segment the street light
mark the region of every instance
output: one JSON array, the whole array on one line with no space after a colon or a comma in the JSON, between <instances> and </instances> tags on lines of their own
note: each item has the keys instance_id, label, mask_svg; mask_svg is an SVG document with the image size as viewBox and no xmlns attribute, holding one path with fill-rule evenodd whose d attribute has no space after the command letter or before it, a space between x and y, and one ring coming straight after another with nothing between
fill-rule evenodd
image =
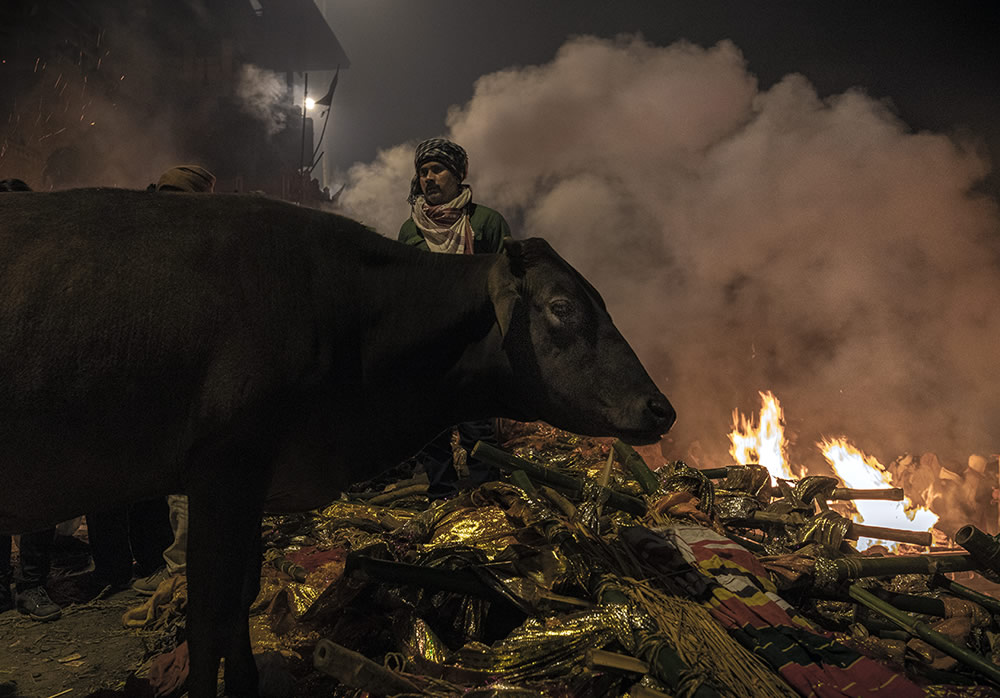
<instances>
[{"instance_id":1,"label":"street light","mask_svg":"<svg viewBox=\"0 0 1000 698\"><path fill-rule=\"evenodd\" d=\"M298 203L304 198L305 181L311 174L312 170L318 161L316 156L324 135L331 110L332 98L338 82L340 65L338 66L327 94L317 101L308 96L308 73L304 73L304 87L302 117L302 131L299 168L300 180ZM308 170L306 170L304 157L305 149L306 119L306 113L318 105L326 107L326 120L324 120L323 129L316 143L316 148L311 156Z\"/></svg>"}]
</instances>

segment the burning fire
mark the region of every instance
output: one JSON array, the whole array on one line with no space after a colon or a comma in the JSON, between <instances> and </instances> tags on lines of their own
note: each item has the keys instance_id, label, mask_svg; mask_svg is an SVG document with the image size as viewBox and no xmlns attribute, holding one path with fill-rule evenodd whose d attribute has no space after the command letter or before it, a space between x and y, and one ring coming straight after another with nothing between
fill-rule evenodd
<instances>
[{"instance_id":1,"label":"burning fire","mask_svg":"<svg viewBox=\"0 0 1000 698\"><path fill-rule=\"evenodd\" d=\"M861 451L849 444L845 438L832 440L827 439L817 445L831 464L836 474L848 487L862 489L886 488L892 486L890 475L876 458L864 455ZM854 503L859 515L853 518L856 522L906 530L929 531L937 522L939 517L927 508L914 506L907 497L903 501L857 500ZM864 549L876 543L885 545L894 550L897 544L865 538L858 540L858 549Z\"/></svg>"},{"instance_id":2,"label":"burning fire","mask_svg":"<svg viewBox=\"0 0 1000 698\"><path fill-rule=\"evenodd\" d=\"M737 409L733 413L733 423L734 429L730 434L731 445L730 452L736 463L742 465L759 464L765 467L771 475L774 486L776 479L792 479L796 477L789 468L785 454L786 442L784 435L784 415L777 398L770 392L759 394L762 400L759 426L755 426L753 418L740 415Z\"/></svg>"},{"instance_id":3,"label":"burning fire","mask_svg":"<svg viewBox=\"0 0 1000 698\"><path fill-rule=\"evenodd\" d=\"M772 476L772 486L777 479L797 479L806 475L805 468L799 468L798 474L793 474L786 455L787 442L784 436L784 415L777 398L770 392L761 392L762 406L758 425L753 418L740 415L737 409L733 413L733 430L730 434L731 445L730 452L736 463L743 465L756 463L765 467ZM835 440L826 440L817 445L847 488L874 489L892 487L891 479L885 468L873 457L867 457L843 438ZM907 530L929 531L938 520L938 516L928 509L914 506L908 498L902 502L877 500L855 500L856 513L851 518L857 523ZM865 538L861 538L857 546L859 551L878 543L894 550L898 544Z\"/></svg>"}]
</instances>

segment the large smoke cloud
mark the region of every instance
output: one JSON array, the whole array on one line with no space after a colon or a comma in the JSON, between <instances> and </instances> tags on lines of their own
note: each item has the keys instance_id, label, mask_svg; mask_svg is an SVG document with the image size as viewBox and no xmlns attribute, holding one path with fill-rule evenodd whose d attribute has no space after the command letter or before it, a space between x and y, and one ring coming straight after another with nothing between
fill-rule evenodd
<instances>
[{"instance_id":1,"label":"large smoke cloud","mask_svg":"<svg viewBox=\"0 0 1000 698\"><path fill-rule=\"evenodd\" d=\"M707 49L684 43L659 48L633 36L609 41L583 36L567 43L550 64L505 70L479 79L471 101L448 112L448 135L470 151L470 180L478 199L503 211L515 225L517 236L542 235L600 288L617 323L680 414L665 449L670 457L688 457L693 446L707 462L726 462L731 412L756 410L759 390L773 390L782 402L801 460L808 460L820 435L846 435L857 445L887 461L905 451L935 451L952 460L997 449L1000 411L994 365L1000 346L1000 273L997 262L998 217L995 201L970 193L989 168L973 147L943 134L913 133L886 105L854 90L821 100L805 77L793 74L762 91L736 46L726 41ZM382 152L376 162L352 168L342 200L349 212L391 236L405 217L413 143Z\"/></svg>"}]
</instances>

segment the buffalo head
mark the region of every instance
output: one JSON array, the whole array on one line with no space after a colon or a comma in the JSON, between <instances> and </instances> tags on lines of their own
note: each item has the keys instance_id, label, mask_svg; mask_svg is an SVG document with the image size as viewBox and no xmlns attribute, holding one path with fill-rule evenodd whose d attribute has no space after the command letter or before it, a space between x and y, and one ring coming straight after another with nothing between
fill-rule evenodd
<instances>
[{"instance_id":1,"label":"buffalo head","mask_svg":"<svg viewBox=\"0 0 1000 698\"><path fill-rule=\"evenodd\" d=\"M513 370L512 402L542 415L556 427L591 436L616 436L631 444L653 443L668 431L676 419L675 411L647 374L636 355L615 326L598 291L539 237L520 241L507 241L506 250L490 274L490 290L504 342L504 349ZM535 419L529 412L519 418Z\"/></svg>"}]
</instances>

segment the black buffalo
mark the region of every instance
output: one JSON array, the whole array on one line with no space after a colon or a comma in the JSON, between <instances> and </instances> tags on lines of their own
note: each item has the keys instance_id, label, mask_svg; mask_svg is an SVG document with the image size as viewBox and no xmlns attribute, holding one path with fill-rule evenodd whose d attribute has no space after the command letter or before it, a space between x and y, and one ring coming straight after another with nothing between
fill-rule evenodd
<instances>
[{"instance_id":1,"label":"black buffalo","mask_svg":"<svg viewBox=\"0 0 1000 698\"><path fill-rule=\"evenodd\" d=\"M632 443L652 443L670 428L676 415L613 324L597 291L540 238L511 242L504 255L434 255L401 245L343 217L254 196L162 194L122 190L75 190L62 192L5 194L0 205L0 532L26 532L93 510L176 492L189 495L190 527L188 548L190 696L215 696L218 661L224 657L229 694L256 695L256 676L246 618L259 581L260 513L309 509L327 503L349 484L403 460L450 423L496 416L543 421L580 434L617 436Z\"/></svg>"}]
</instances>

